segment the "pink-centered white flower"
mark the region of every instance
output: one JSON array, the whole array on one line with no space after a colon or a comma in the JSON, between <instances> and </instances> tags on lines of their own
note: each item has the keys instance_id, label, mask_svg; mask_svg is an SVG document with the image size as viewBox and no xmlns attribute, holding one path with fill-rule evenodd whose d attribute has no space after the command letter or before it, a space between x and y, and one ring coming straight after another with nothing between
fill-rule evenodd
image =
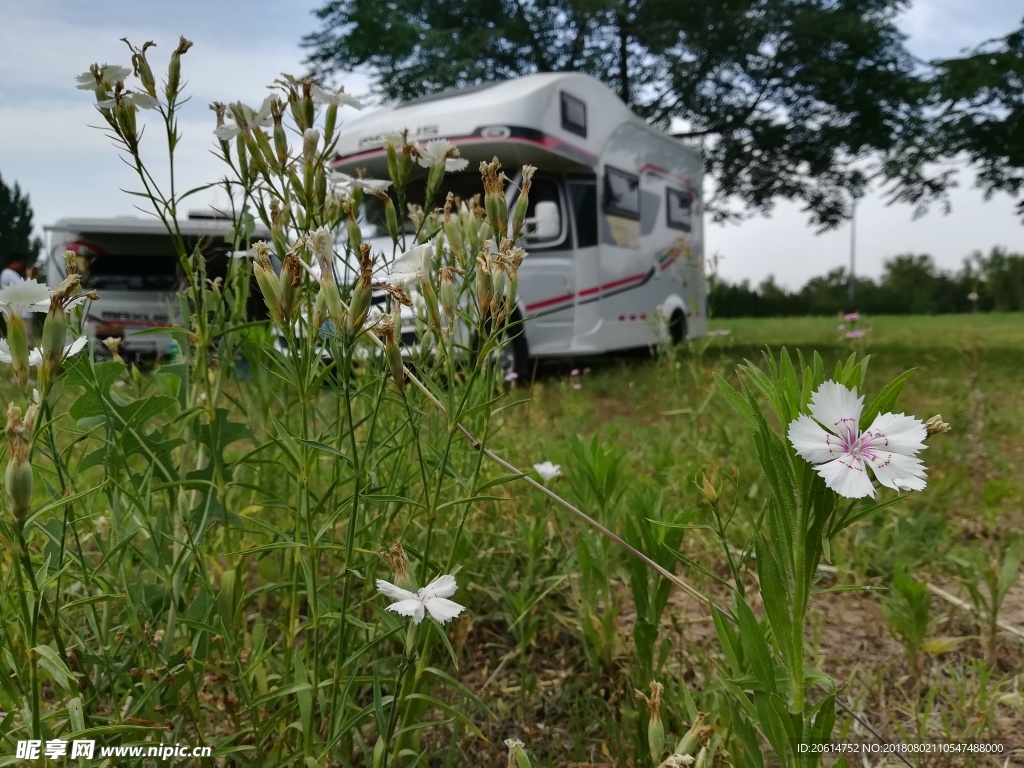
<instances>
[{"instance_id":1,"label":"pink-centered white flower","mask_svg":"<svg viewBox=\"0 0 1024 768\"><path fill-rule=\"evenodd\" d=\"M379 592L397 601L388 606L387 610L412 618L415 625L421 623L427 613L438 623L443 624L461 614L466 608L448 599L458 590L455 578L450 575L443 575L415 593L380 579L375 582Z\"/></svg>"},{"instance_id":2,"label":"pink-centered white flower","mask_svg":"<svg viewBox=\"0 0 1024 768\"><path fill-rule=\"evenodd\" d=\"M898 490L922 490L926 484L926 467L915 455L925 448L926 427L919 419L903 414L878 414L867 430L861 431L859 425L864 403L864 396L858 397L856 388L850 389L834 381L826 381L812 395L809 415L801 415L789 425L788 436L798 455L813 465L828 487L840 495L849 498L874 497L876 490L867 470L883 485Z\"/></svg>"}]
</instances>

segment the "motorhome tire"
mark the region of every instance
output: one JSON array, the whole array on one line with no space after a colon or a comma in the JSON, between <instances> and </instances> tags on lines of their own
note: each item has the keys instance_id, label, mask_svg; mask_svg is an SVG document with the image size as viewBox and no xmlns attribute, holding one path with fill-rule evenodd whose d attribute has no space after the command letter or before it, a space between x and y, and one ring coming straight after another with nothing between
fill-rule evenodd
<instances>
[{"instance_id":1,"label":"motorhome tire","mask_svg":"<svg viewBox=\"0 0 1024 768\"><path fill-rule=\"evenodd\" d=\"M675 345L679 345L686 341L687 335L687 325L685 315L681 309L676 309L671 315L669 321L669 331L671 342Z\"/></svg>"}]
</instances>

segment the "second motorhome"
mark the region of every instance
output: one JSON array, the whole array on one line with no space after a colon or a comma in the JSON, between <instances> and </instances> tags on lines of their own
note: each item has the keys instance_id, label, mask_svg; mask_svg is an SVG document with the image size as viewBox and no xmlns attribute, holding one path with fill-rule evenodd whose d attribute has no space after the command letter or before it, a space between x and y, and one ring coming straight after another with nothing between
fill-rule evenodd
<instances>
[{"instance_id":1,"label":"second motorhome","mask_svg":"<svg viewBox=\"0 0 1024 768\"><path fill-rule=\"evenodd\" d=\"M170 334L154 333L153 329L179 324L179 300L176 294L184 281L174 242L161 222L153 218L116 217L112 218L65 218L45 228L49 237L46 281L53 286L59 285L66 275L64 251L75 252L84 287L96 291L100 298L86 305L86 332L97 354L107 354L103 345L93 343L108 338L121 339L121 353L136 359L157 358L172 354L176 346ZM189 252L199 246L206 259L208 277L226 274L227 260L233 251L235 227L231 221L199 214L193 214L177 223ZM253 292L249 313L261 314L262 304L259 295Z\"/></svg>"},{"instance_id":2,"label":"second motorhome","mask_svg":"<svg viewBox=\"0 0 1024 768\"><path fill-rule=\"evenodd\" d=\"M536 167L527 215L535 233L524 244L529 254L519 271L519 313L526 329L507 349L506 366L521 375L529 358L586 355L653 344L668 334L677 342L706 332L706 306L703 267L702 167L699 153L642 121L602 83L586 75L556 73L536 75L443 93L384 108L347 124L339 136L333 169L354 175L361 168L375 178L387 178L387 163L381 137L407 130L410 142L421 143L440 137L451 141L470 162L465 173L447 174L438 200L450 191L465 200L481 191L478 163L497 156L508 173L526 163ZM423 202L425 180L407 194L409 202ZM372 215L369 235L384 236L383 227L375 231ZM520 179L509 185L510 200Z\"/></svg>"}]
</instances>

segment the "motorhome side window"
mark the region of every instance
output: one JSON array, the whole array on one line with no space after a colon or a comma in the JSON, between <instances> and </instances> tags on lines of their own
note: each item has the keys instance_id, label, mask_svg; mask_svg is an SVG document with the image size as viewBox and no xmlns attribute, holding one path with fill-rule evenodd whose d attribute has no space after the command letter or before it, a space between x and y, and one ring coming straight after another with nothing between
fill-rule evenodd
<instances>
[{"instance_id":1,"label":"motorhome side window","mask_svg":"<svg viewBox=\"0 0 1024 768\"><path fill-rule=\"evenodd\" d=\"M639 180L637 176L608 166L605 174L604 197L604 207L606 212L613 215L639 220L640 216L640 203Z\"/></svg>"},{"instance_id":2,"label":"motorhome side window","mask_svg":"<svg viewBox=\"0 0 1024 768\"><path fill-rule=\"evenodd\" d=\"M585 138L587 134L587 123L586 104L581 100L562 91L561 96L561 122L564 129Z\"/></svg>"},{"instance_id":3,"label":"motorhome side window","mask_svg":"<svg viewBox=\"0 0 1024 768\"><path fill-rule=\"evenodd\" d=\"M676 229L686 232L690 232L692 228L692 216L693 198L692 193L667 187L667 226Z\"/></svg>"}]
</instances>

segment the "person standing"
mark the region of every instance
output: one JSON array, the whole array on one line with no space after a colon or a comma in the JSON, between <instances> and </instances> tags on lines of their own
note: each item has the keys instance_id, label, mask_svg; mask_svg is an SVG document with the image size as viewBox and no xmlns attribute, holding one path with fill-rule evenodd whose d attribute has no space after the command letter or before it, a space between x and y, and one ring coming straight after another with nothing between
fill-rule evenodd
<instances>
[{"instance_id":1,"label":"person standing","mask_svg":"<svg viewBox=\"0 0 1024 768\"><path fill-rule=\"evenodd\" d=\"M10 257L8 264L0 273L0 288L4 288L24 281L23 274L26 270L27 263L25 258L22 254L16 253ZM32 347L34 343L35 328L34 327L35 313L30 311L23 313L23 316L28 346Z\"/></svg>"}]
</instances>

